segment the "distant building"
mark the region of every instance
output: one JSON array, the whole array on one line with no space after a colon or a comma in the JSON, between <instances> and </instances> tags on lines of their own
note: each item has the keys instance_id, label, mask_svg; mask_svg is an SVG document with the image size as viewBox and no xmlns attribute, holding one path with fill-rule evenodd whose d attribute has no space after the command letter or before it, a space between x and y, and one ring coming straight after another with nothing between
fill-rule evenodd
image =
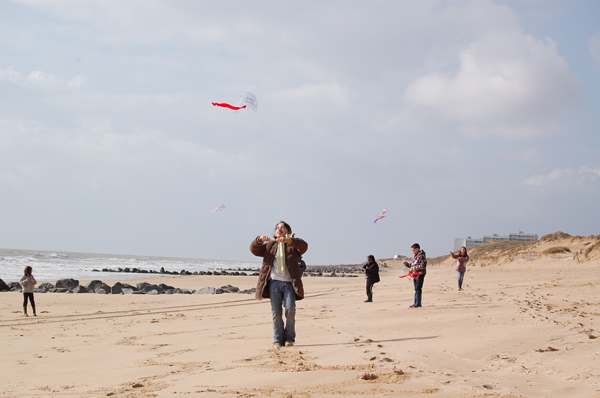
<instances>
[{"instance_id":1,"label":"distant building","mask_svg":"<svg viewBox=\"0 0 600 398\"><path fill-rule=\"evenodd\" d=\"M520 230L519 233L511 233L507 236L500 236L496 234L483 236L483 238L475 239L471 237L463 238L455 238L454 243L454 251L458 251L463 245L468 249L482 244L489 241L512 241L535 242L539 239L537 234L526 234Z\"/></svg>"}]
</instances>

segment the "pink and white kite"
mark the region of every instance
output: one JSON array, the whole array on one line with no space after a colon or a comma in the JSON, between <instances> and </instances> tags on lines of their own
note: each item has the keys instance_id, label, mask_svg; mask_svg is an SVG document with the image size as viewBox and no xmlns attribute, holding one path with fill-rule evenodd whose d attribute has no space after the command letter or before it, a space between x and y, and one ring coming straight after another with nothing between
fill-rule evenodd
<instances>
[{"instance_id":1,"label":"pink and white kite","mask_svg":"<svg viewBox=\"0 0 600 398\"><path fill-rule=\"evenodd\" d=\"M221 205L217 205L217 207L213 210L211 211L214 212L219 212L225 209L226 208L222 203Z\"/></svg>"},{"instance_id":2,"label":"pink and white kite","mask_svg":"<svg viewBox=\"0 0 600 398\"><path fill-rule=\"evenodd\" d=\"M375 221L374 219L374 223L376 223L381 219L386 217L385 214L387 210L388 209L384 209L381 213Z\"/></svg>"}]
</instances>

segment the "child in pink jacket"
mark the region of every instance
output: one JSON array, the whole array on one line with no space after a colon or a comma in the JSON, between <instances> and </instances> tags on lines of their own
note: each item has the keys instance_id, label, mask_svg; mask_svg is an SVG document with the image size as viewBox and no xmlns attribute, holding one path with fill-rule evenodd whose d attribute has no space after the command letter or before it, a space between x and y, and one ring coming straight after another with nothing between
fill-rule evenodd
<instances>
[{"instance_id":1,"label":"child in pink jacket","mask_svg":"<svg viewBox=\"0 0 600 398\"><path fill-rule=\"evenodd\" d=\"M464 277L464 273L466 272L466 264L469 260L469 256L467 254L467 249L463 246L460 250L458 254L450 252L452 258L457 259L457 265L456 270L458 273L458 283L459 291L462 291L462 285Z\"/></svg>"}]
</instances>

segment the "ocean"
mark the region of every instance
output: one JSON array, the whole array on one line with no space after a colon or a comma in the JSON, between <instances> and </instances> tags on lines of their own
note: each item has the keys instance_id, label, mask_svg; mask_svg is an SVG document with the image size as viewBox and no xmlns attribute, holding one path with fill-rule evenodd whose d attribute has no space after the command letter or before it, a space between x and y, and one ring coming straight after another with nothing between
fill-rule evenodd
<instances>
[{"instance_id":1,"label":"ocean","mask_svg":"<svg viewBox=\"0 0 600 398\"><path fill-rule=\"evenodd\" d=\"M0 278L6 282L19 281L26 266L32 266L33 274L38 281L48 281L53 282L60 279L71 278L83 281L94 280L122 280L159 278L172 275L130 273L118 272L93 272L94 269L100 270L104 269L117 270L123 268L159 271L163 266L165 271L175 271L180 272L184 270L191 272L200 271L214 271L246 269L259 270L261 262L196 259L146 256L130 255L122 255L52 251L5 249L0 249Z\"/></svg>"}]
</instances>

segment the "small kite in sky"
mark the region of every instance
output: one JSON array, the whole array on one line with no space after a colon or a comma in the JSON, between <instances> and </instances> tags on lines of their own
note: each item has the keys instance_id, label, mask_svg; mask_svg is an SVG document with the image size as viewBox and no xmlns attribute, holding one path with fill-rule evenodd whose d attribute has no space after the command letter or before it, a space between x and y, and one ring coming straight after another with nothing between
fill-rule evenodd
<instances>
[{"instance_id":1,"label":"small kite in sky","mask_svg":"<svg viewBox=\"0 0 600 398\"><path fill-rule=\"evenodd\" d=\"M236 104L232 105L227 103L219 103L213 102L212 105L231 109L235 111L248 108L253 110L255 113L257 110L257 99L252 93L248 92L244 92L239 98Z\"/></svg>"},{"instance_id":2,"label":"small kite in sky","mask_svg":"<svg viewBox=\"0 0 600 398\"><path fill-rule=\"evenodd\" d=\"M225 209L226 208L222 203L221 205L217 205L217 207L213 210L211 211L214 212L219 212Z\"/></svg>"},{"instance_id":3,"label":"small kite in sky","mask_svg":"<svg viewBox=\"0 0 600 398\"><path fill-rule=\"evenodd\" d=\"M384 209L381 213L375 221L374 219L374 223L376 223L381 219L386 217L385 214L387 210L388 209Z\"/></svg>"}]
</instances>

